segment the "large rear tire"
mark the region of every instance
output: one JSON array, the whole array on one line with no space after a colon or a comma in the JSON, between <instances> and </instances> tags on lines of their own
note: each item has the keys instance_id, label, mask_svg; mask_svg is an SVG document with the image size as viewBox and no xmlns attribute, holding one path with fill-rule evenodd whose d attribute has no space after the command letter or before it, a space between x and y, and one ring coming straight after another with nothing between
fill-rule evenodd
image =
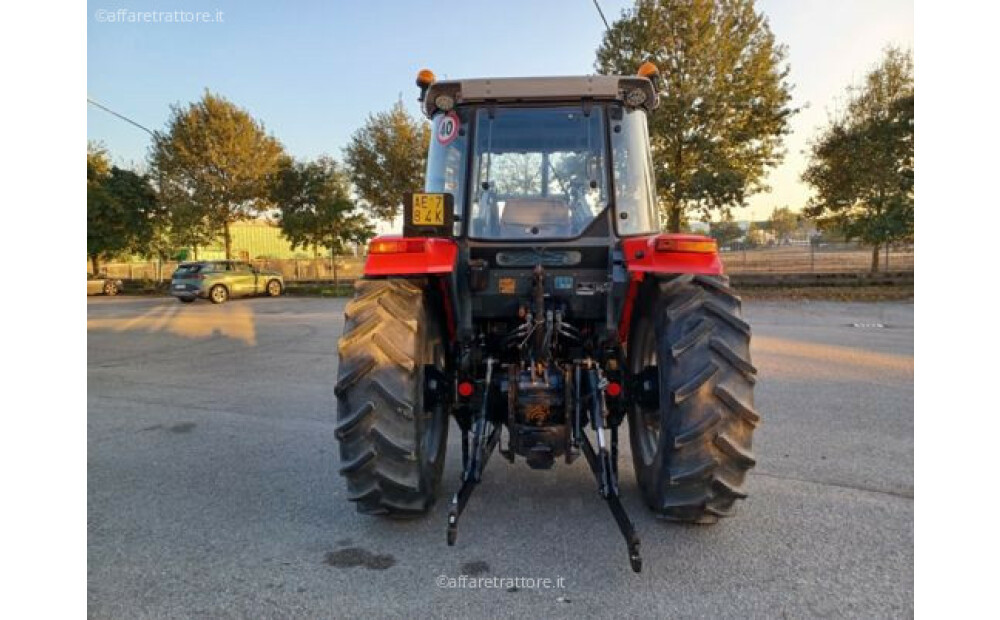
<instances>
[{"instance_id":1,"label":"large rear tire","mask_svg":"<svg viewBox=\"0 0 1000 620\"><path fill-rule=\"evenodd\" d=\"M656 366L659 383L659 406L637 404L629 413L630 437L636 474L646 502L662 519L710 524L731 513L737 500L746 497L744 482L748 470L753 467L752 434L761 417L754 409L753 389L756 371L750 360L750 327L741 317L741 301L728 286L728 278L686 275L658 282L646 290L640 306L645 308L631 329L628 353L630 369L635 374L650 366Z\"/></svg>"},{"instance_id":2,"label":"large rear tire","mask_svg":"<svg viewBox=\"0 0 1000 620\"><path fill-rule=\"evenodd\" d=\"M424 280L388 279L357 281L356 296L345 308L345 331L339 343L339 369L335 391L338 401L336 436L340 444L341 474L347 479L348 499L356 503L358 512L404 517L424 514L434 502L444 463L449 414L443 403L425 406L425 379L426 365L445 371L445 350L437 316L424 289Z\"/></svg>"}]
</instances>

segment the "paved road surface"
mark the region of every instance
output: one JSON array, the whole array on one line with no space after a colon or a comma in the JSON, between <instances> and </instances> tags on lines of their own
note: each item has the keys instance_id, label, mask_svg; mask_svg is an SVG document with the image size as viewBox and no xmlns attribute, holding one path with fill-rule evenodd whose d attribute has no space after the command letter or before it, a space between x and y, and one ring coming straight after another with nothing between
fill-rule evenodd
<instances>
[{"instance_id":1,"label":"paved road surface","mask_svg":"<svg viewBox=\"0 0 1000 620\"><path fill-rule=\"evenodd\" d=\"M542 473L495 459L463 518L457 547L445 546L445 501L422 520L395 522L356 515L338 475L333 413L336 340L341 331L343 300L281 298L234 301L222 306L149 298L88 299L88 614L97 618L292 617L672 617L899 617L913 614L913 304L749 303L745 313L755 327L754 361L761 373L756 402L765 419L754 440L759 464L749 479L750 498L734 517L709 528L657 522L640 502L625 437L621 480L626 504L640 531L645 567L641 576L629 571L623 542L583 460ZM507 578L549 578L557 588L449 588L436 585L440 576L458 579L462 574ZM453 425L445 477L449 490L457 483L460 454Z\"/></svg>"}]
</instances>

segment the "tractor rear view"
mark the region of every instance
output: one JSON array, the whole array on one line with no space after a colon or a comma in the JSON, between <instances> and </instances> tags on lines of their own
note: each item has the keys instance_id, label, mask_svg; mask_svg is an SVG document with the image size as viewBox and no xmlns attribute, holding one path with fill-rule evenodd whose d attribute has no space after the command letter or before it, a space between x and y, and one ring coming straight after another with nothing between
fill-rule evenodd
<instances>
[{"instance_id":1,"label":"tractor rear view","mask_svg":"<svg viewBox=\"0 0 1000 620\"><path fill-rule=\"evenodd\" d=\"M583 456L625 539L632 569L642 570L638 536L619 499L619 428L627 423L635 472L646 503L662 519L708 524L730 514L744 490L745 473L755 464L750 439L759 419L752 397L756 371L750 360L750 326L742 319L740 302L725 278L714 240L696 235L660 233L646 116L657 106L657 68L646 62L637 75L438 81L425 69L418 77L422 106L433 126L424 191L406 196L403 235L372 240L363 278L346 310L345 331L339 343L337 437L350 499L362 513L406 517L427 513L440 487L451 417L461 433L462 475L448 509L447 542L456 543L459 519L494 452L539 470Z\"/></svg>"}]
</instances>

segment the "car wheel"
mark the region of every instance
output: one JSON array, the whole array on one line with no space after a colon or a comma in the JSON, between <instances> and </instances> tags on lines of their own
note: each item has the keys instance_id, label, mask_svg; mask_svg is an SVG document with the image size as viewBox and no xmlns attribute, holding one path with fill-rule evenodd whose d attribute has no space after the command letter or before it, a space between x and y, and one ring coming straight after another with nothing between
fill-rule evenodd
<instances>
[{"instance_id":1,"label":"car wheel","mask_svg":"<svg viewBox=\"0 0 1000 620\"><path fill-rule=\"evenodd\" d=\"M106 296L115 296L118 292L118 288L116 283L112 281L109 281L104 284L103 291Z\"/></svg>"},{"instance_id":2,"label":"car wheel","mask_svg":"<svg viewBox=\"0 0 1000 620\"><path fill-rule=\"evenodd\" d=\"M210 301L215 304L222 304L228 300L229 294L225 286L219 284L212 287L209 294Z\"/></svg>"},{"instance_id":3,"label":"car wheel","mask_svg":"<svg viewBox=\"0 0 1000 620\"><path fill-rule=\"evenodd\" d=\"M268 296L272 297L276 297L281 295L282 291L282 287L281 283L277 280L272 280L267 284L266 291Z\"/></svg>"}]
</instances>

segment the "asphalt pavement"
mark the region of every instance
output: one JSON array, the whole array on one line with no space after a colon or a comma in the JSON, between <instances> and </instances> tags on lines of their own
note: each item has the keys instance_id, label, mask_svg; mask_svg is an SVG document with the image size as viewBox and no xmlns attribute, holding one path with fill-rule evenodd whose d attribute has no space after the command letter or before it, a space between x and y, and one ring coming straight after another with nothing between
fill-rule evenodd
<instances>
[{"instance_id":1,"label":"asphalt pavement","mask_svg":"<svg viewBox=\"0 0 1000 620\"><path fill-rule=\"evenodd\" d=\"M159 298L88 298L88 614L96 618L599 617L724 618L903 617L913 616L913 305L907 303L747 302L744 314L754 327L753 360L760 372L755 402L764 419L754 438L758 465L748 478L749 497L732 517L712 526L686 526L657 521L641 501L632 470L627 437L622 437L622 493L642 540L643 573L630 571L623 541L583 459L542 472L494 458L462 519L457 546L445 546L445 495L424 519L393 521L356 514L338 474L333 391L344 300L312 298L238 299L221 306ZM445 476L446 495L457 486L460 464L459 433L452 425Z\"/></svg>"}]
</instances>

